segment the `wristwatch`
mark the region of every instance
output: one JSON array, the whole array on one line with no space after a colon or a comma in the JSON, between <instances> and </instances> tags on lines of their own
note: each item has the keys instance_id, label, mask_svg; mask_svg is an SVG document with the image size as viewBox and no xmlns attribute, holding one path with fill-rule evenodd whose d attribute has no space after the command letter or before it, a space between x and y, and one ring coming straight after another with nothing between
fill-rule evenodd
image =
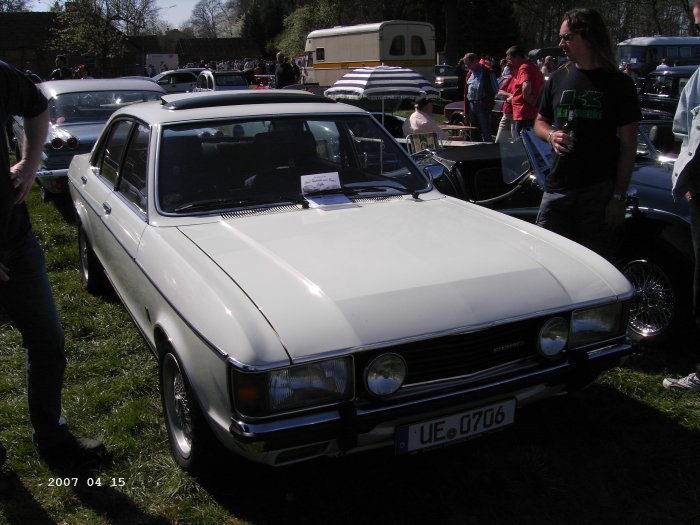
<instances>
[{"instance_id":1,"label":"wristwatch","mask_svg":"<svg viewBox=\"0 0 700 525\"><path fill-rule=\"evenodd\" d=\"M619 193L614 193L612 196L612 198L621 202L626 200L626 195Z\"/></svg>"}]
</instances>

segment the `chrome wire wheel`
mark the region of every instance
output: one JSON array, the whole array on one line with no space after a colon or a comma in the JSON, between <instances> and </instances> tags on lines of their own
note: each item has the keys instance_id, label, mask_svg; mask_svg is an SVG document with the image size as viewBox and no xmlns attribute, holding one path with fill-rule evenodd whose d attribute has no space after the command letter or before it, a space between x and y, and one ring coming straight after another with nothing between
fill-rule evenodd
<instances>
[{"instance_id":1,"label":"chrome wire wheel","mask_svg":"<svg viewBox=\"0 0 700 525\"><path fill-rule=\"evenodd\" d=\"M168 353L164 356L162 365L163 395L165 414L170 432L173 446L177 447L179 453L185 458L189 457L192 451L192 400L189 395L184 376L176 359L172 354Z\"/></svg>"},{"instance_id":2,"label":"chrome wire wheel","mask_svg":"<svg viewBox=\"0 0 700 525\"><path fill-rule=\"evenodd\" d=\"M673 322L676 312L676 297L672 281L667 273L660 267L655 264L645 260L635 260L624 265L622 272L635 288L635 293L630 310L629 327L631 331L645 338L657 336L664 332Z\"/></svg>"}]
</instances>

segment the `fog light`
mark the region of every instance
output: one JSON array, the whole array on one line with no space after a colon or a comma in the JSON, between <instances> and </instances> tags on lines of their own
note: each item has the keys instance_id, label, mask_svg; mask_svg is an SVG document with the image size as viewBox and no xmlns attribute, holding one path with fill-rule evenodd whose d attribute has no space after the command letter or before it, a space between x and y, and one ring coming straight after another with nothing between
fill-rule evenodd
<instances>
[{"instance_id":1,"label":"fog light","mask_svg":"<svg viewBox=\"0 0 700 525\"><path fill-rule=\"evenodd\" d=\"M540 331L538 344L538 348L540 352L544 357L551 358L557 357L567 347L569 332L569 324L566 319L559 317L555 317L550 319L545 323Z\"/></svg>"},{"instance_id":2,"label":"fog light","mask_svg":"<svg viewBox=\"0 0 700 525\"><path fill-rule=\"evenodd\" d=\"M383 354L372 361L367 367L365 375L366 379L366 385L369 392L376 396L386 396L395 393L403 384L405 380L407 371L407 366L403 358L396 354Z\"/></svg>"}]
</instances>

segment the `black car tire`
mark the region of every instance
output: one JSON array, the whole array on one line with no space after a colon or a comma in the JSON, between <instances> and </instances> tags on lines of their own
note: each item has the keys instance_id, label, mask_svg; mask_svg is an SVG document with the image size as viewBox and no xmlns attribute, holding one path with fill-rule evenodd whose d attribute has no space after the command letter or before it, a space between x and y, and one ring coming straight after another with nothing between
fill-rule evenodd
<instances>
[{"instance_id":1,"label":"black car tire","mask_svg":"<svg viewBox=\"0 0 700 525\"><path fill-rule=\"evenodd\" d=\"M184 470L192 474L202 474L218 460L222 459L223 448L211 431L204 417L180 363L174 352L167 350L160 359L160 372L159 376L161 399L166 426L172 455L176 463Z\"/></svg>"},{"instance_id":2,"label":"black car tire","mask_svg":"<svg viewBox=\"0 0 700 525\"><path fill-rule=\"evenodd\" d=\"M78 241L81 279L83 287L88 293L95 295L102 295L109 291L110 285L103 268L92 248L82 226L78 227Z\"/></svg>"},{"instance_id":3,"label":"black car tire","mask_svg":"<svg viewBox=\"0 0 700 525\"><path fill-rule=\"evenodd\" d=\"M635 296L632 302L628 327L628 333L635 342L651 345L657 345L668 340L680 324L688 317L690 297L690 283L682 283L683 272L673 265L669 258L654 257L628 260L619 268L635 288Z\"/></svg>"}]
</instances>

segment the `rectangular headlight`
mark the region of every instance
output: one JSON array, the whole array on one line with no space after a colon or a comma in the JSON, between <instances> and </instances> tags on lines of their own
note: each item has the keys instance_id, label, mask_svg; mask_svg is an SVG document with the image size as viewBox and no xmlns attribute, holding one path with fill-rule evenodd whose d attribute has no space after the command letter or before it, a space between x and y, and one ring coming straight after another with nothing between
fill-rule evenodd
<instances>
[{"instance_id":1,"label":"rectangular headlight","mask_svg":"<svg viewBox=\"0 0 700 525\"><path fill-rule=\"evenodd\" d=\"M265 372L251 373L233 370L232 382L236 407L240 413L253 417L261 417L306 408L325 405L349 399L352 395L353 385L352 362L350 357L339 358L283 368Z\"/></svg>"},{"instance_id":2,"label":"rectangular headlight","mask_svg":"<svg viewBox=\"0 0 700 525\"><path fill-rule=\"evenodd\" d=\"M623 303L617 302L605 305L574 311L572 315L570 346L572 348L583 346L625 334L626 327L623 319L626 317L622 315L623 307Z\"/></svg>"}]
</instances>

